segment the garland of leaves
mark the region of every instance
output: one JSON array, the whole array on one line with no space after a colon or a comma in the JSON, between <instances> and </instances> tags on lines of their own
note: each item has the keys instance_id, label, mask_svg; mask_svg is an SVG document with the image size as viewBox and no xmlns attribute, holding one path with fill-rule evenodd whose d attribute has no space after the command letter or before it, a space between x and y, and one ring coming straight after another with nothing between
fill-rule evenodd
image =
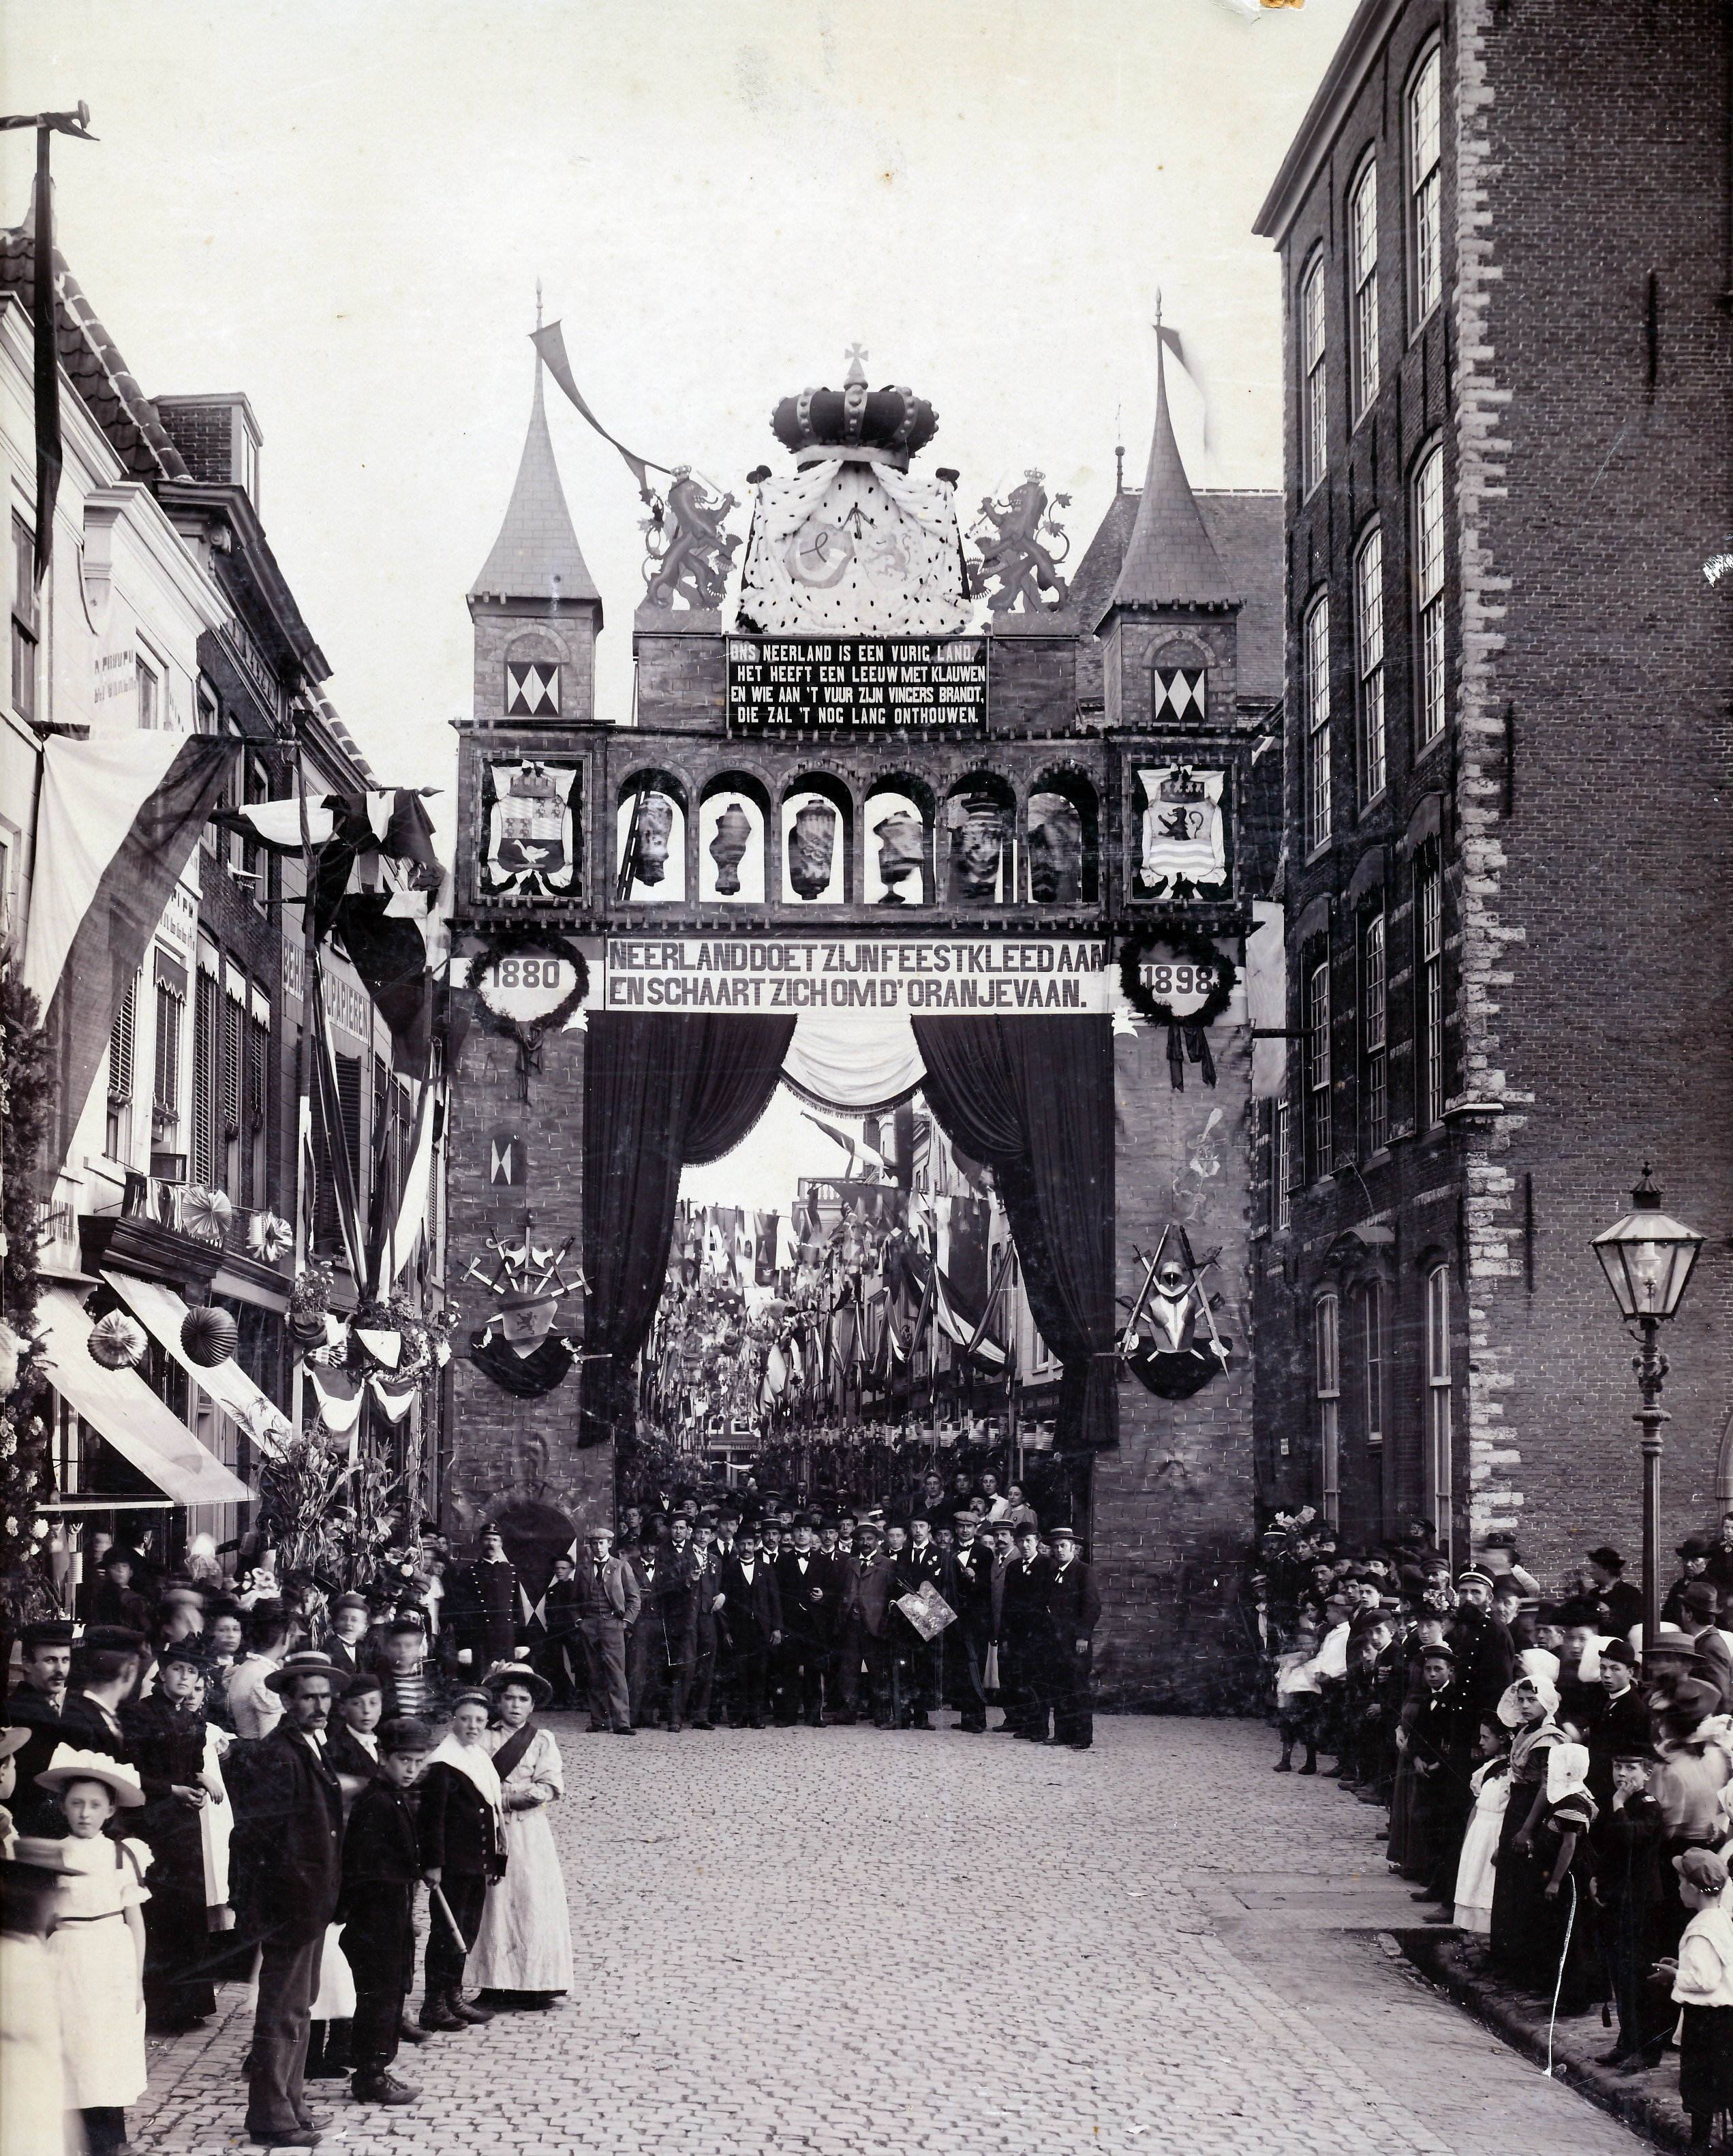
<instances>
[{"instance_id":1,"label":"garland of leaves","mask_svg":"<svg viewBox=\"0 0 1733 2156\"><path fill-rule=\"evenodd\" d=\"M1167 1027L1167 1058L1172 1089L1183 1091L1185 1058L1198 1065L1204 1084L1215 1086L1216 1073L1206 1029L1227 1010L1238 977L1238 969L1207 936L1194 929L1172 927L1133 938L1122 949L1120 963L1120 990L1126 1001L1146 1019ZM1216 984L1197 1009L1181 1015L1144 984L1141 973L1149 951L1157 944L1172 955L1174 964L1209 969Z\"/></svg>"},{"instance_id":2,"label":"garland of leaves","mask_svg":"<svg viewBox=\"0 0 1733 2156\"><path fill-rule=\"evenodd\" d=\"M541 1043L547 1034L560 1029L582 1004L589 990L589 971L582 953L567 939L528 923L516 925L494 934L470 959L465 985L476 993L476 1018L485 1031L516 1042L520 1081L527 1100L529 1076L540 1069ZM575 987L546 1013L534 1020L524 1021L505 1016L491 1009L479 993L480 983L490 968L518 952L534 950L568 961L574 968Z\"/></svg>"},{"instance_id":3,"label":"garland of leaves","mask_svg":"<svg viewBox=\"0 0 1733 2156\"><path fill-rule=\"evenodd\" d=\"M42 1284L35 1260L39 1229L37 1173L53 1114L53 1059L41 1024L38 1002L12 972L10 952L0 947L0 1218L3 1218L4 1255L0 1263L0 1315L13 1336L28 1342ZM34 1409L44 1378L36 1358L8 1337L0 1357L0 1572L5 1603L20 1620L46 1613L52 1603L38 1563L48 1523L35 1511L49 1486L48 1423Z\"/></svg>"}]
</instances>

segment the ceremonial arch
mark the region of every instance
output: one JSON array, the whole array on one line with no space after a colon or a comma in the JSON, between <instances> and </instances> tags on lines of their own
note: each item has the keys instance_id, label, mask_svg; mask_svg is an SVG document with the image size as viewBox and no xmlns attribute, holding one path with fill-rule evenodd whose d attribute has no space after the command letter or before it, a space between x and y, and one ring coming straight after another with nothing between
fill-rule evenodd
<instances>
[{"instance_id":1,"label":"ceremonial arch","mask_svg":"<svg viewBox=\"0 0 1733 2156\"><path fill-rule=\"evenodd\" d=\"M843 388L784 398L772 417L787 470L753 471L746 531L684 470L658 504L634 636L633 723L597 716L592 661L603 616L556 472L539 365L528 442L503 529L473 590L474 710L461 732L444 1230L448 1280L463 1309L442 1483L447 1523L460 1538L497 1521L533 1594L576 1527L615 1510L619 1473L647 1442L687 1447L694 1478L743 1471L761 1446L828 1499L849 1496L866 1440L920 1469L987 1458L1083 1529L1105 1594L1096 1670L1106 1702L1159 1708L1202 1703L1248 1665L1238 1578L1256 1517L1248 1313L1282 1078L1281 925L1271 920L1280 770L1279 499L1190 487L1161 386L1145 487L1121 488L1075 563L1038 472L963 531L954 471L920 470L936 420L912 390L869 388L857 361ZM784 1093L836 1139L838 1167L768 1210L687 1204L682 1173L729 1156ZM744 1282L753 1336L723 1373L680 1343L679 1317L712 1272Z\"/></svg>"}]
</instances>

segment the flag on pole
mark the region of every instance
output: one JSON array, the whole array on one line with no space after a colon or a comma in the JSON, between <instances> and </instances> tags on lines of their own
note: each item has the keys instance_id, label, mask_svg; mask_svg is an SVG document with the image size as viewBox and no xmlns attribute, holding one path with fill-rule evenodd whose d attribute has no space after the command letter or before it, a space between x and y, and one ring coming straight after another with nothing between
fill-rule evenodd
<instances>
[{"instance_id":1,"label":"flag on pole","mask_svg":"<svg viewBox=\"0 0 1733 2156\"><path fill-rule=\"evenodd\" d=\"M176 884L197 844L200 830L244 744L230 737L127 730L83 741L52 737L44 748L33 881L23 972L24 985L36 995L59 1068L55 1164L64 1159L120 1009Z\"/></svg>"},{"instance_id":2,"label":"flag on pole","mask_svg":"<svg viewBox=\"0 0 1733 2156\"><path fill-rule=\"evenodd\" d=\"M530 333L538 354L572 403L590 426L619 453L635 479L641 498L649 502L654 495L646 474L653 470L671 476L668 468L648 462L628 449L601 424L577 388L566 352L560 321Z\"/></svg>"}]
</instances>

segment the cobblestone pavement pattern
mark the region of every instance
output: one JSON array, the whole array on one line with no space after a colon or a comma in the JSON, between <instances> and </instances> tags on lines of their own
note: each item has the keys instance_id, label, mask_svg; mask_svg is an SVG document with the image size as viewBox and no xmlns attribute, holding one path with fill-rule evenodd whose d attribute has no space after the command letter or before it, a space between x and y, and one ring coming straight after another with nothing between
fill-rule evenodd
<instances>
[{"instance_id":1,"label":"cobblestone pavement pattern","mask_svg":"<svg viewBox=\"0 0 1733 2156\"><path fill-rule=\"evenodd\" d=\"M567 2156L568 2152L742 2156L795 2149L824 2156L1183 2151L1186 2156L1464 2156L1502 2144L1542 2156L1634 2156L1646 2143L1518 2057L1392 1960L1377 1935L1415 1914L1383 1864L1372 1814L1328 1783L1270 1776L1270 1736L1256 1723L1104 1717L1088 1756L979 1737L849 1729L643 1734L628 1748L551 1717L567 1763L568 1793L554 1813L573 1912L579 1989L567 2006L405 2047L397 2071L424 2091L413 2110L360 2107L337 2081L309 2085L315 2107L333 2113L320 2147L350 2156ZM245 2148L239 2063L250 2030L250 1994L230 1986L208 2029L151 2048L151 2090L128 2117L136 2148L189 2156Z\"/></svg>"}]
</instances>

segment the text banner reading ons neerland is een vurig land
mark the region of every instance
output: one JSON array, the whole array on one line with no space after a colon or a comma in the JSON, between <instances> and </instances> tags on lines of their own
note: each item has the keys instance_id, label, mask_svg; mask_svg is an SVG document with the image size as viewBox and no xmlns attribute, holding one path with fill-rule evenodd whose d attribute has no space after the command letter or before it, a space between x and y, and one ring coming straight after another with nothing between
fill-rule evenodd
<instances>
[{"instance_id":1,"label":"text banner reading ons neerland is een vurig land","mask_svg":"<svg viewBox=\"0 0 1733 2156\"><path fill-rule=\"evenodd\" d=\"M822 1011L880 1014L957 1012L1110 1014L1117 975L1107 964L1105 942L1078 939L952 938L849 938L836 939L717 938L611 938L606 942L602 994L592 999L608 1009Z\"/></svg>"},{"instance_id":2,"label":"text banner reading ons neerland is een vurig land","mask_svg":"<svg viewBox=\"0 0 1733 2156\"><path fill-rule=\"evenodd\" d=\"M728 719L732 731L747 732L769 728L983 728L987 716L987 672L985 639L731 638L728 644Z\"/></svg>"}]
</instances>

